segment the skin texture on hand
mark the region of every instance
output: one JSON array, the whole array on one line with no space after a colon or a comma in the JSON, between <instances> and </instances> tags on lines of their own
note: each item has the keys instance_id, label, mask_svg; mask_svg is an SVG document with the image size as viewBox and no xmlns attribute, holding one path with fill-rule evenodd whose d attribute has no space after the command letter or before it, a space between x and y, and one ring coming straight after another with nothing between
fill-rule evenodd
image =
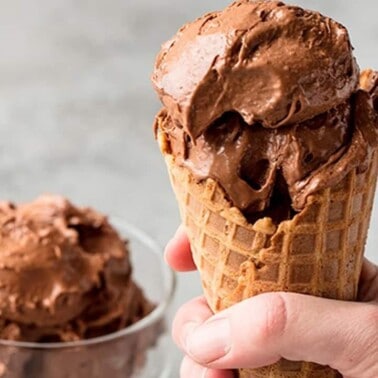
<instances>
[{"instance_id":1,"label":"skin texture on hand","mask_svg":"<svg viewBox=\"0 0 378 378\"><path fill-rule=\"evenodd\" d=\"M176 315L173 327L173 338L186 355L181 366L181 378L233 378L232 369L242 367L255 368L271 364L282 358L295 361L299 360L308 361L330 366L339 371L347 378L378 378L378 267L365 259L362 271L359 292L359 302L345 302L291 293L266 293L241 302L215 315L211 311L203 297L196 298L183 305ZM168 242L165 253L167 263L174 269L181 272L195 269L188 240L181 225L174 237Z\"/></svg>"}]
</instances>

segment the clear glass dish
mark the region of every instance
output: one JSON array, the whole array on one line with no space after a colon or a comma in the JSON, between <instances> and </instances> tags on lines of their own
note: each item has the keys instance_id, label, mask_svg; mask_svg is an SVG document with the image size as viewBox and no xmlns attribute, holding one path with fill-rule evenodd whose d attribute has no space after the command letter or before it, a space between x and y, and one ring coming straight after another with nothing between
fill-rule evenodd
<instances>
[{"instance_id":1,"label":"clear glass dish","mask_svg":"<svg viewBox=\"0 0 378 378\"><path fill-rule=\"evenodd\" d=\"M0 378L136 378L169 378L171 368L169 355L167 347L170 342L168 319L169 310L175 288L175 276L163 261L161 249L151 238L135 227L120 220L112 218L111 222L117 229L123 237L128 239L130 243L131 258L133 266L133 278L144 291L147 297L156 304L156 308L146 317L129 327L114 333L104 336L86 340L63 343L41 343L19 342L0 340Z\"/></svg>"}]
</instances>

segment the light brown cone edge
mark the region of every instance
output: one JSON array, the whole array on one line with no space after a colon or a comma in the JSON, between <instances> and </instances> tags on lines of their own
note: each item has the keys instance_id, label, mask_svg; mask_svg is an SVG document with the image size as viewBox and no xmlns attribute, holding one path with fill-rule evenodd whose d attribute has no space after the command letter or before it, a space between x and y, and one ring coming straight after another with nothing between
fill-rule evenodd
<instances>
[{"instance_id":1,"label":"light brown cone edge","mask_svg":"<svg viewBox=\"0 0 378 378\"><path fill-rule=\"evenodd\" d=\"M214 180L210 179L198 183L189 170L176 164L173 156L169 154L169 146L160 125L158 128L158 140L167 164L172 186L178 202L182 220L185 225L191 245L194 260L200 273L205 296L212 311L217 312L245 299L263 292L280 291L287 291L343 300L356 300L358 285L374 196L378 165L378 156L377 151L372 155L368 169L360 174L355 169L347 175L338 185L309 196L305 208L292 219L275 226L269 218L263 218L252 224L248 223L239 210L231 205L223 190ZM257 369L239 369L239 378L265 377L276 378L282 377L311 378L342 377L339 373L329 367L307 362L295 362L281 360L270 366ZM164 118L157 121L164 122Z\"/></svg>"}]
</instances>

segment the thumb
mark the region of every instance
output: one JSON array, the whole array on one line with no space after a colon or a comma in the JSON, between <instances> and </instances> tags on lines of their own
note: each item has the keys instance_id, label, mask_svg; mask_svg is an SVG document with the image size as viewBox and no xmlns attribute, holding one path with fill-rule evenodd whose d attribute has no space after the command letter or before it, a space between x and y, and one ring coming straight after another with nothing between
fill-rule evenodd
<instances>
[{"instance_id":1,"label":"thumb","mask_svg":"<svg viewBox=\"0 0 378 378\"><path fill-rule=\"evenodd\" d=\"M307 361L330 366L348 377L363 377L369 378L378 377L378 305L370 303L345 302L291 293L268 293L251 298L235 305L211 317L199 326L193 327L186 337L184 348L191 358L200 364L216 369L255 368L271 364L282 358L294 361Z\"/></svg>"}]
</instances>

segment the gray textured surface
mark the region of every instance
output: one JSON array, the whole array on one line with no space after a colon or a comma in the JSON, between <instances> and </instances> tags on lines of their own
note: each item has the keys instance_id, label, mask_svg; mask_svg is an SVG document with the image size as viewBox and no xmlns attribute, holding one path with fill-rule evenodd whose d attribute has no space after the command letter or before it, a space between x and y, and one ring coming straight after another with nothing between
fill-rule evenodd
<instances>
[{"instance_id":1,"label":"gray textured surface","mask_svg":"<svg viewBox=\"0 0 378 378\"><path fill-rule=\"evenodd\" d=\"M163 245L179 222L175 202L172 195L163 163L152 136L151 126L154 115L159 106L150 85L149 79L154 57L161 43L174 34L180 25L206 11L223 7L227 1L141 0L33 0L0 0L0 199L28 200L43 192L63 193L78 203L90 205L110 214L117 214L147 231ZM305 0L296 2L320 10L348 25L361 67L378 67L378 25L375 20L378 7L376 0L348 1ZM198 281L191 273L180 277L175 306L200 292ZM374 212L367 252L368 256L378 262L377 208ZM179 352L174 351L174 359L177 366L180 358Z\"/></svg>"}]
</instances>

